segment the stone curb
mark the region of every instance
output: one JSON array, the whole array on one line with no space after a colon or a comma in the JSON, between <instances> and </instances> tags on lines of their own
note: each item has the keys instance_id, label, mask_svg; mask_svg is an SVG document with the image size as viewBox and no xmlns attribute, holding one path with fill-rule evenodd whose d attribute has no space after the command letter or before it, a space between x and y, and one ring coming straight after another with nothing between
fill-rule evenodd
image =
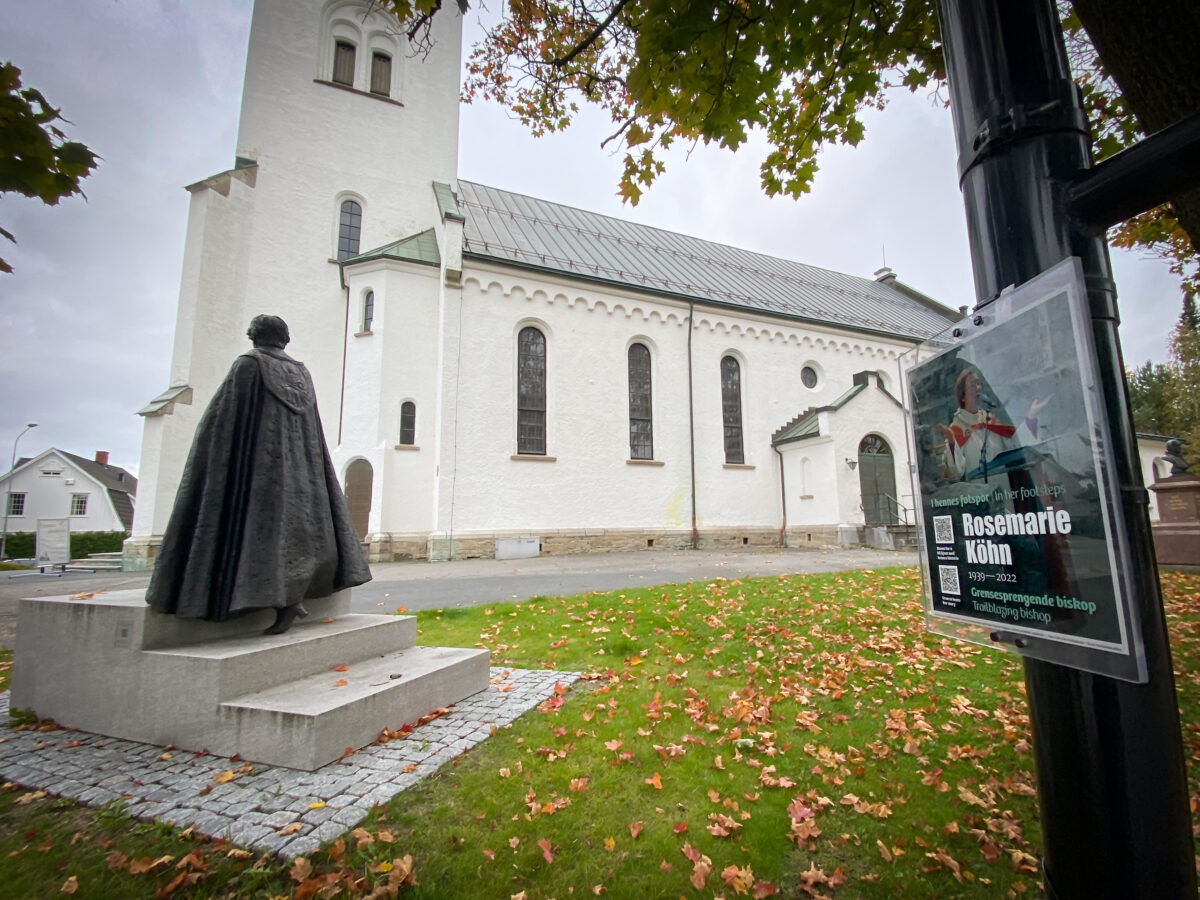
<instances>
[{"instance_id":1,"label":"stone curb","mask_svg":"<svg viewBox=\"0 0 1200 900\"><path fill-rule=\"evenodd\" d=\"M312 772L255 764L238 773L244 763L72 730L14 731L8 725L9 693L0 693L0 778L95 807L120 800L132 817L168 823L286 859L306 855L355 826L372 808L414 785L554 693L555 684L570 685L580 677L578 672L492 668L490 687L452 706L448 713L411 731L405 738L375 744ZM232 770L236 775L222 784L216 776Z\"/></svg>"}]
</instances>

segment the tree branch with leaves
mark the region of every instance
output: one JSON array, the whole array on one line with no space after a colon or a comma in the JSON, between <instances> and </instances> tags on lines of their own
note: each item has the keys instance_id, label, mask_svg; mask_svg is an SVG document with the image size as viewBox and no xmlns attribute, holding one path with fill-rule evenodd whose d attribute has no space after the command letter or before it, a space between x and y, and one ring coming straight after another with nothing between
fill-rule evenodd
<instances>
[{"instance_id":1,"label":"tree branch with leaves","mask_svg":"<svg viewBox=\"0 0 1200 900\"><path fill-rule=\"evenodd\" d=\"M51 105L37 89L22 86L20 69L8 62L0 62L0 194L11 192L38 199L48 205L55 205L64 197L82 193L79 183L95 168L99 158L81 142L69 140L56 123L65 122L59 110ZM0 235L15 244L17 238L9 231L0 226ZM11 273L12 267L0 257L0 272Z\"/></svg>"}]
</instances>

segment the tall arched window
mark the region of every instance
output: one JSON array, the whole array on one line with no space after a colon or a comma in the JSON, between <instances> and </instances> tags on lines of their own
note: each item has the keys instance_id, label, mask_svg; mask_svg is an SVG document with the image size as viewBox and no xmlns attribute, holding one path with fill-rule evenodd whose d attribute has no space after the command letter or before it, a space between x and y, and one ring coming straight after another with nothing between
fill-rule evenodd
<instances>
[{"instance_id":1,"label":"tall arched window","mask_svg":"<svg viewBox=\"0 0 1200 900\"><path fill-rule=\"evenodd\" d=\"M720 361L725 460L726 464L744 464L742 428L742 412L740 374L740 365L734 357L726 356Z\"/></svg>"},{"instance_id":2,"label":"tall arched window","mask_svg":"<svg viewBox=\"0 0 1200 900\"><path fill-rule=\"evenodd\" d=\"M628 382L630 459L653 459L652 393L651 388L651 362L650 351L644 344L635 343L628 349Z\"/></svg>"},{"instance_id":3,"label":"tall arched window","mask_svg":"<svg viewBox=\"0 0 1200 900\"><path fill-rule=\"evenodd\" d=\"M331 81L348 86L353 86L354 78L356 47L348 41L339 40L335 43L333 71Z\"/></svg>"},{"instance_id":4,"label":"tall arched window","mask_svg":"<svg viewBox=\"0 0 1200 900\"><path fill-rule=\"evenodd\" d=\"M411 401L406 401L401 404L400 425L400 431L399 444L407 446L411 446L415 445L415 403Z\"/></svg>"},{"instance_id":5,"label":"tall arched window","mask_svg":"<svg viewBox=\"0 0 1200 900\"><path fill-rule=\"evenodd\" d=\"M363 298L362 318L360 331L364 333L371 331L374 317L374 303L375 303L373 291L367 291Z\"/></svg>"},{"instance_id":6,"label":"tall arched window","mask_svg":"<svg viewBox=\"0 0 1200 900\"><path fill-rule=\"evenodd\" d=\"M359 251L362 211L361 205L353 200L345 200L341 205L340 211L337 259L343 260L356 256Z\"/></svg>"},{"instance_id":7,"label":"tall arched window","mask_svg":"<svg viewBox=\"0 0 1200 900\"><path fill-rule=\"evenodd\" d=\"M519 332L518 340L518 454L546 455L546 340L541 331L533 327L526 327Z\"/></svg>"}]
</instances>

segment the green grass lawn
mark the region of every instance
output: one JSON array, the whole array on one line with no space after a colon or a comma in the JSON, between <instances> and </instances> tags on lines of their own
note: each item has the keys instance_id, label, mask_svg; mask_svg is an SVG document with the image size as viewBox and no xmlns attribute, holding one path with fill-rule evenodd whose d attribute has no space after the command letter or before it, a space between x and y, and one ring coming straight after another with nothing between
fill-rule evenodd
<instances>
[{"instance_id":1,"label":"green grass lawn","mask_svg":"<svg viewBox=\"0 0 1200 900\"><path fill-rule=\"evenodd\" d=\"M374 812L367 822L316 854L290 865L251 856L227 845L128 820L119 809L92 811L10 786L0 794L0 883L20 897L56 896L63 887L79 896L547 898L805 897L870 898L1037 897L1040 836L1020 658L924 633L915 569L715 582L569 597L419 615L420 643L489 647L494 665L584 672L584 678L424 782ZM1200 732L1200 576L1164 575L1195 805Z\"/></svg>"}]
</instances>

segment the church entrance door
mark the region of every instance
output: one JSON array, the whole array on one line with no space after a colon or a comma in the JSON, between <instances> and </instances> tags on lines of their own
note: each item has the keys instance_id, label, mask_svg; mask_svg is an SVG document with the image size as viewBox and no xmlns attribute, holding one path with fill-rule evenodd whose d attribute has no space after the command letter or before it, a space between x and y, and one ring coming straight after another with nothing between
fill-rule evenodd
<instances>
[{"instance_id":1,"label":"church entrance door","mask_svg":"<svg viewBox=\"0 0 1200 900\"><path fill-rule=\"evenodd\" d=\"M890 447L881 436L869 434L859 443L858 466L863 510L867 526L896 524L896 490L894 458Z\"/></svg>"},{"instance_id":2,"label":"church entrance door","mask_svg":"<svg viewBox=\"0 0 1200 900\"><path fill-rule=\"evenodd\" d=\"M347 467L345 491L350 520L360 541L366 539L372 495L373 469L369 462L363 459L356 459Z\"/></svg>"}]
</instances>

